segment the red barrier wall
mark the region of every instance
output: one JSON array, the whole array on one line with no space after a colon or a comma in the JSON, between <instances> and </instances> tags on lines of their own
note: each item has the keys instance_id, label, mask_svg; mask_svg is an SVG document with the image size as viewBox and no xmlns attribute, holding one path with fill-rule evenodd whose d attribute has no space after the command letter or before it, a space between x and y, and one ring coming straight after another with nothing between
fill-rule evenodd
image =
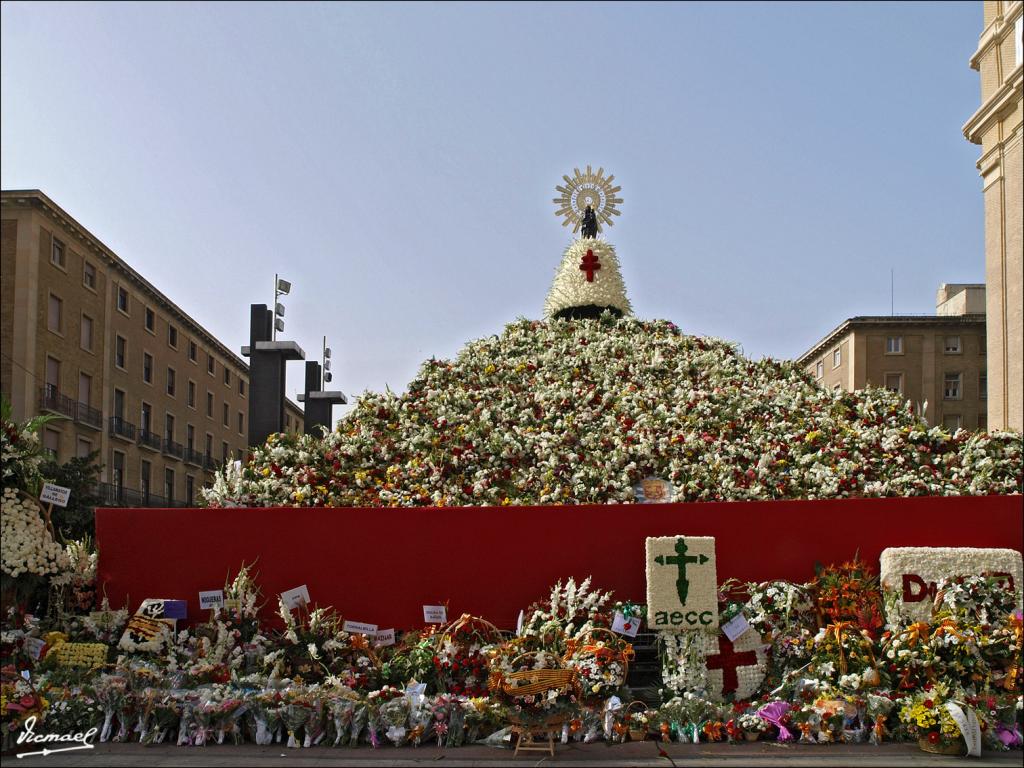
<instances>
[{"instance_id":1,"label":"red barrier wall","mask_svg":"<svg viewBox=\"0 0 1024 768\"><path fill-rule=\"evenodd\" d=\"M518 611L543 596L558 578L593 576L593 585L614 590L616 598L645 602L644 538L681 534L717 537L718 579L809 581L816 563L838 563L859 555L876 566L882 549L893 546L960 546L1024 548L1024 507L1020 496L967 497L554 507L353 509L98 509L99 581L115 607L129 597L132 610L146 597L187 599L190 619L200 618L197 591L220 588L241 563L256 560L260 583L271 611L276 609L276 593L306 584L315 604L332 605L348 619L403 629L422 626L422 604L449 603L449 617L465 612L484 616L505 629L514 627Z\"/></svg>"}]
</instances>

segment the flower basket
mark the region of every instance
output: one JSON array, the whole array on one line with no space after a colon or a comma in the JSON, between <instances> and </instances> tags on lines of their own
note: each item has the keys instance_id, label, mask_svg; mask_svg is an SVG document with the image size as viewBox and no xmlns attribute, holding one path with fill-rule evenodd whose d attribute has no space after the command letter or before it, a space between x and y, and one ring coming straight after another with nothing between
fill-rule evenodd
<instances>
[{"instance_id":1,"label":"flower basket","mask_svg":"<svg viewBox=\"0 0 1024 768\"><path fill-rule=\"evenodd\" d=\"M649 729L648 717L647 714L648 708L646 704L638 700L630 703L625 710L625 716L628 727L629 737L631 741L642 741L646 740Z\"/></svg>"},{"instance_id":2,"label":"flower basket","mask_svg":"<svg viewBox=\"0 0 1024 768\"><path fill-rule=\"evenodd\" d=\"M487 649L502 642L500 630L484 619L463 614L460 618L448 625L436 637L434 651L434 664L438 679L444 690L458 695L475 696L485 695L487 691Z\"/></svg>"},{"instance_id":3,"label":"flower basket","mask_svg":"<svg viewBox=\"0 0 1024 768\"><path fill-rule=\"evenodd\" d=\"M941 741L932 744L927 737L922 737L918 739L918 745L921 750L928 753L944 755L963 756L967 754L967 748L965 742L961 739L956 742L950 743L945 743Z\"/></svg>"},{"instance_id":4,"label":"flower basket","mask_svg":"<svg viewBox=\"0 0 1024 768\"><path fill-rule=\"evenodd\" d=\"M625 684L629 669L629 662L635 655L631 644L609 630L602 628L593 628L579 638L568 641L566 653L563 660L566 666L577 671L583 697L604 699L615 693Z\"/></svg>"}]
</instances>

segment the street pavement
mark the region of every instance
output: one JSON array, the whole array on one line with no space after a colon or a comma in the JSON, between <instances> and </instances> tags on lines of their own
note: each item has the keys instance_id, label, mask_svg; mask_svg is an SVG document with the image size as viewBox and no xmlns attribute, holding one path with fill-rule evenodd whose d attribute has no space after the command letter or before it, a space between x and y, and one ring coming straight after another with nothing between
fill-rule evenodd
<instances>
[{"instance_id":1,"label":"street pavement","mask_svg":"<svg viewBox=\"0 0 1024 768\"><path fill-rule=\"evenodd\" d=\"M433 747L330 748L288 749L281 746L261 747L252 745L232 746L179 747L167 745L147 747L136 744L99 744L93 749L16 758L10 754L3 755L3 766L88 767L152 766L158 768L174 766L287 766L291 767L364 766L380 768L424 766L500 768L545 765L604 766L627 766L669 768L686 765L742 767L749 766L801 767L848 766L871 768L883 766L948 766L963 760L968 768L1009 768L1021 765L1021 752L984 752L981 758L960 758L923 753L913 744L800 746L769 743L737 744L666 744L651 741L610 746L603 743L556 745L555 757L535 752L514 757L512 750L478 746L444 749ZM659 756L659 748L664 748L669 758Z\"/></svg>"}]
</instances>

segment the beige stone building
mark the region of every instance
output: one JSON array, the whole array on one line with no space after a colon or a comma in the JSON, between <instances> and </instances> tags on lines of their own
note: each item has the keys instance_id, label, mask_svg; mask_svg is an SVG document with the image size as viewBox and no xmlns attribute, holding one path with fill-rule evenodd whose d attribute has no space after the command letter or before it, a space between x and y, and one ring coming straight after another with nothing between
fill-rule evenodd
<instances>
[{"instance_id":1,"label":"beige stone building","mask_svg":"<svg viewBox=\"0 0 1024 768\"><path fill-rule=\"evenodd\" d=\"M979 72L981 84L981 106L962 128L967 140L981 146L981 156L977 166L981 174L985 213L985 257L986 265L989 392L989 414L992 428L1024 429L1024 289L1022 222L1024 218L1024 197L1022 193L1022 90L1024 86L1022 43L1022 1L986 0L983 4L983 27L977 50L970 60L970 66Z\"/></svg>"},{"instance_id":2,"label":"beige stone building","mask_svg":"<svg viewBox=\"0 0 1024 768\"><path fill-rule=\"evenodd\" d=\"M103 466L101 490L107 505L169 506L194 504L200 489L223 462L243 456L247 448L248 365L41 191L2 191L2 251L0 255L0 392L11 401L15 420L24 420L44 411L66 417L45 426L42 436L44 447L62 461L99 450ZM302 431L302 410L289 400L285 406L291 431ZM237 307L238 317L248 318L248 306Z\"/></svg>"},{"instance_id":3,"label":"beige stone building","mask_svg":"<svg viewBox=\"0 0 1024 768\"><path fill-rule=\"evenodd\" d=\"M922 407L927 422L953 430L960 427L971 430L988 428L985 301L985 287L981 285L944 284L938 290L936 315L906 316L901 315L852 317L846 320L796 360L823 386L853 391L868 386L886 387L900 393L917 407Z\"/></svg>"}]
</instances>

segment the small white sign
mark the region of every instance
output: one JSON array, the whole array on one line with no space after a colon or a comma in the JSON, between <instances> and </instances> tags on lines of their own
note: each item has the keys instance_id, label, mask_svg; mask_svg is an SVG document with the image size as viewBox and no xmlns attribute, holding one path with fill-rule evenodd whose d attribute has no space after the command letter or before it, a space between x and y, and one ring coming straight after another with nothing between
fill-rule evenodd
<instances>
[{"instance_id":1,"label":"small white sign","mask_svg":"<svg viewBox=\"0 0 1024 768\"><path fill-rule=\"evenodd\" d=\"M212 590L210 591L199 591L199 600L201 610L211 610L215 608L222 608L224 604L223 590Z\"/></svg>"},{"instance_id":2,"label":"small white sign","mask_svg":"<svg viewBox=\"0 0 1024 768\"><path fill-rule=\"evenodd\" d=\"M290 610L306 605L309 605L311 601L306 584L281 593L281 597L286 607Z\"/></svg>"},{"instance_id":3,"label":"small white sign","mask_svg":"<svg viewBox=\"0 0 1024 768\"><path fill-rule=\"evenodd\" d=\"M641 622L639 617L633 616L627 619L621 611L616 611L612 627L612 631L630 637L636 637L639 630Z\"/></svg>"},{"instance_id":4,"label":"small white sign","mask_svg":"<svg viewBox=\"0 0 1024 768\"><path fill-rule=\"evenodd\" d=\"M393 629L379 630L373 634L373 643L374 647L384 647L394 645L396 641L395 636L395 630Z\"/></svg>"},{"instance_id":5,"label":"small white sign","mask_svg":"<svg viewBox=\"0 0 1024 768\"><path fill-rule=\"evenodd\" d=\"M405 690L405 694L408 696L424 696L428 684L424 683L419 683L413 682L408 685Z\"/></svg>"},{"instance_id":6,"label":"small white sign","mask_svg":"<svg viewBox=\"0 0 1024 768\"><path fill-rule=\"evenodd\" d=\"M375 635L378 630L378 626L375 624L364 623L345 620L343 624L343 630L350 633L356 633L368 635Z\"/></svg>"},{"instance_id":7,"label":"small white sign","mask_svg":"<svg viewBox=\"0 0 1024 768\"><path fill-rule=\"evenodd\" d=\"M70 488L64 487L49 483L45 483L40 494L40 501L62 507L67 507L71 490Z\"/></svg>"},{"instance_id":8,"label":"small white sign","mask_svg":"<svg viewBox=\"0 0 1024 768\"><path fill-rule=\"evenodd\" d=\"M24 638L23 645L25 653L33 659L37 660L41 658L42 652L46 646L46 642L40 638L30 636Z\"/></svg>"},{"instance_id":9,"label":"small white sign","mask_svg":"<svg viewBox=\"0 0 1024 768\"><path fill-rule=\"evenodd\" d=\"M751 627L748 620L742 612L721 626L722 631L731 642L735 642L740 637L744 635Z\"/></svg>"},{"instance_id":10,"label":"small white sign","mask_svg":"<svg viewBox=\"0 0 1024 768\"><path fill-rule=\"evenodd\" d=\"M424 605L423 608L424 623L443 624L447 622L446 607L442 605Z\"/></svg>"}]
</instances>

